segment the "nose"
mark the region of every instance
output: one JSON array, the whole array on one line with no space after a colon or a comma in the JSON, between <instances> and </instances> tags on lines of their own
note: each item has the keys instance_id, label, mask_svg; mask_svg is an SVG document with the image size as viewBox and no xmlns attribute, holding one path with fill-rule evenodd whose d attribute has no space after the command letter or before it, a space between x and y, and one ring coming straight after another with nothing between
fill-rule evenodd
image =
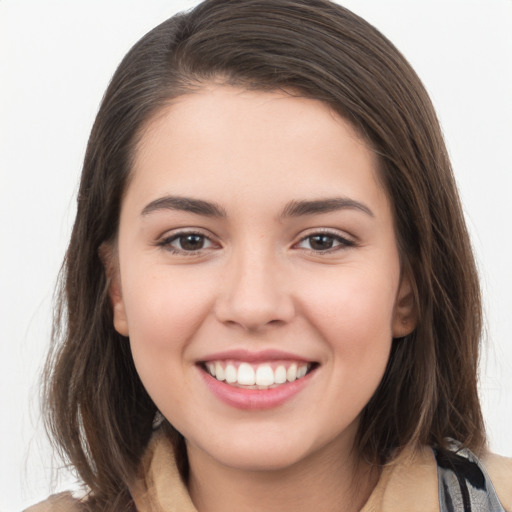
<instances>
[{"instance_id":1,"label":"nose","mask_svg":"<svg viewBox=\"0 0 512 512\"><path fill-rule=\"evenodd\" d=\"M277 259L270 254L265 255L263 251L245 250L238 254L234 254L227 265L225 276L218 293L215 308L216 317L221 322L230 325L237 325L248 331L258 331L267 326L285 324L291 321L295 314L294 303L286 277L286 273Z\"/></svg>"}]
</instances>

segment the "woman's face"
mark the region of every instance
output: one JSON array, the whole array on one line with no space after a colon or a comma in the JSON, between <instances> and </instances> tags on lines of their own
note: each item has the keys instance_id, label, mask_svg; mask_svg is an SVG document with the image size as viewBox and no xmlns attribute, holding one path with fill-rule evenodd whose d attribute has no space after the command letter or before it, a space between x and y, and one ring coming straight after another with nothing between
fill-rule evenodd
<instances>
[{"instance_id":1,"label":"woman's face","mask_svg":"<svg viewBox=\"0 0 512 512\"><path fill-rule=\"evenodd\" d=\"M414 326L410 286L401 273L390 203L377 177L377 159L349 125L321 102L280 93L256 92L214 85L177 99L150 122L137 149L132 178L122 204L115 273L111 290L116 330L129 337L137 372L159 410L186 437L189 456L240 469L280 469L332 450L351 450L359 416L383 377L393 337L406 335Z\"/></svg>"}]
</instances>

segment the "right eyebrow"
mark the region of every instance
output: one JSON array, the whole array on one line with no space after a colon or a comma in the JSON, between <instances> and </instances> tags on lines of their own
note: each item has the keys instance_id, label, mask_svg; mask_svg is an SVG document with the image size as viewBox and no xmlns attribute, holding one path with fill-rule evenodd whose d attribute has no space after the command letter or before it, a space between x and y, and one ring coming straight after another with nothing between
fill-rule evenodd
<instances>
[{"instance_id":1,"label":"right eyebrow","mask_svg":"<svg viewBox=\"0 0 512 512\"><path fill-rule=\"evenodd\" d=\"M174 210L183 211L205 216L225 218L227 215L224 209L220 206L212 202L188 197L176 196L165 196L149 202L142 210L141 215L145 216L154 212L165 210Z\"/></svg>"},{"instance_id":2,"label":"right eyebrow","mask_svg":"<svg viewBox=\"0 0 512 512\"><path fill-rule=\"evenodd\" d=\"M376 217L375 216L371 209L363 203L347 197L334 197L330 198L313 200L295 200L288 203L285 207L280 217L296 217L304 215L316 215L344 209L353 209L361 211L371 217Z\"/></svg>"}]
</instances>

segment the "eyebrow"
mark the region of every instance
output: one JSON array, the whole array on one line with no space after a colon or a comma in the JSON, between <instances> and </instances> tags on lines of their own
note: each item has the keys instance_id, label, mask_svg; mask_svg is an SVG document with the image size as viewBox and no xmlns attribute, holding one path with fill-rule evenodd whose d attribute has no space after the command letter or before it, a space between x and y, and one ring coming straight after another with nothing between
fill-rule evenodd
<instances>
[{"instance_id":1,"label":"eyebrow","mask_svg":"<svg viewBox=\"0 0 512 512\"><path fill-rule=\"evenodd\" d=\"M339 210L348 209L354 209L359 210L372 217L375 216L371 209L361 202L345 197L333 197L335 198L330 198L315 200L295 200L288 203L283 210L281 217L294 217L327 213Z\"/></svg>"},{"instance_id":2,"label":"eyebrow","mask_svg":"<svg viewBox=\"0 0 512 512\"><path fill-rule=\"evenodd\" d=\"M357 209L374 218L374 215L369 207L358 201L345 197L337 197L315 200L295 200L288 202L279 217L281 218L294 217L327 213L344 209ZM187 197L177 196L165 196L152 201L146 205L140 215L145 216L154 212L169 210L183 211L192 213L203 216L225 218L227 217L227 213L221 206L209 201Z\"/></svg>"},{"instance_id":3,"label":"eyebrow","mask_svg":"<svg viewBox=\"0 0 512 512\"><path fill-rule=\"evenodd\" d=\"M153 201L146 205L140 215L145 216L156 211L173 210L184 211L204 216L225 218L227 215L224 209L215 203L203 200L179 196L164 196Z\"/></svg>"}]
</instances>

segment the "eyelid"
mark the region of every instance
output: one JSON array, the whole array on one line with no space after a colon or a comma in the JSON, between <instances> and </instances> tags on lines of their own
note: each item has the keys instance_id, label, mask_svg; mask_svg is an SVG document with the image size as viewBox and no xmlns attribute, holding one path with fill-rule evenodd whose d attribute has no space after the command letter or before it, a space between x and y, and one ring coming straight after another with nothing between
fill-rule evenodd
<instances>
[{"instance_id":1,"label":"eyelid","mask_svg":"<svg viewBox=\"0 0 512 512\"><path fill-rule=\"evenodd\" d=\"M299 239L293 244L293 248L301 249L316 254L322 254L331 253L346 249L357 245L357 241L352 237L335 229L325 228L312 228L306 232L301 233ZM307 239L318 235L330 236L339 243L333 247L322 251L318 250L302 248L298 245L307 240Z\"/></svg>"},{"instance_id":2,"label":"eyelid","mask_svg":"<svg viewBox=\"0 0 512 512\"><path fill-rule=\"evenodd\" d=\"M196 255L212 249L213 248L219 248L220 245L212 234L203 228L193 227L189 227L185 228L177 228L173 230L167 231L158 238L155 243L156 246L175 254L180 254L190 256ZM211 247L202 248L188 251L173 247L170 244L181 237L188 235L197 235L203 237L210 242Z\"/></svg>"}]
</instances>

